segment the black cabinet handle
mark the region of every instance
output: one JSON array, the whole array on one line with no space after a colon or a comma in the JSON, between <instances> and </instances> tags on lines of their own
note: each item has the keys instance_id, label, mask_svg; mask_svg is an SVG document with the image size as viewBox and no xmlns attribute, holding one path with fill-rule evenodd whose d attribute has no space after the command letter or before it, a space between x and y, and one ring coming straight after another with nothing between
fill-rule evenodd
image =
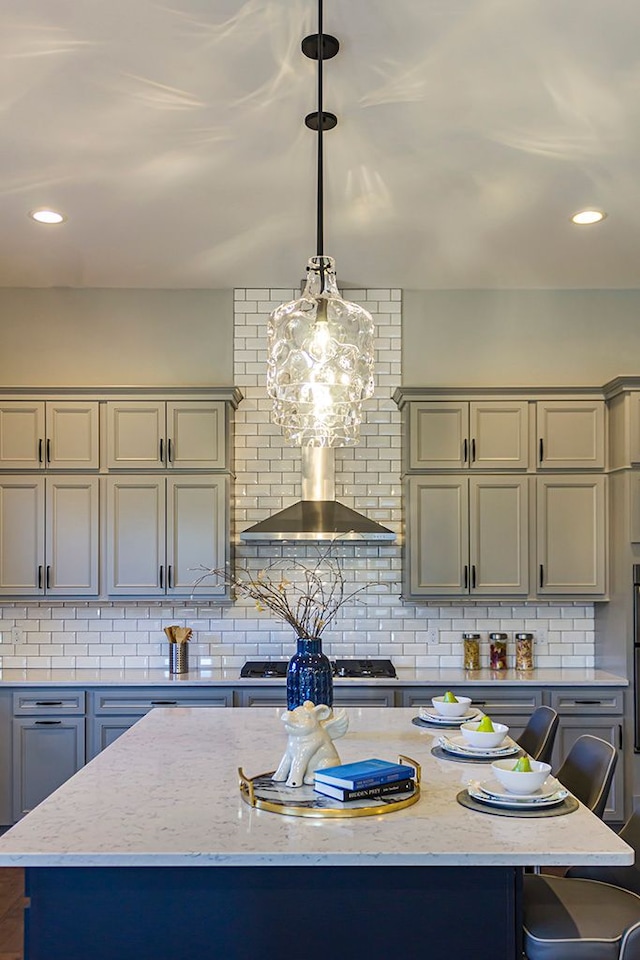
<instances>
[{"instance_id":1,"label":"black cabinet handle","mask_svg":"<svg viewBox=\"0 0 640 960\"><path fill-rule=\"evenodd\" d=\"M602 705L602 701L595 699L576 699L573 703L580 705Z\"/></svg>"},{"instance_id":2,"label":"black cabinet handle","mask_svg":"<svg viewBox=\"0 0 640 960\"><path fill-rule=\"evenodd\" d=\"M49 438L47 438L46 443L46 459L47 463L51 463L50 446L51 442Z\"/></svg>"},{"instance_id":3,"label":"black cabinet handle","mask_svg":"<svg viewBox=\"0 0 640 960\"><path fill-rule=\"evenodd\" d=\"M468 587L468 565L464 564L464 588L467 589Z\"/></svg>"},{"instance_id":4,"label":"black cabinet handle","mask_svg":"<svg viewBox=\"0 0 640 960\"><path fill-rule=\"evenodd\" d=\"M159 445L159 459L162 464L164 461L164 442L163 438L160 438Z\"/></svg>"},{"instance_id":5,"label":"black cabinet handle","mask_svg":"<svg viewBox=\"0 0 640 960\"><path fill-rule=\"evenodd\" d=\"M46 574L45 581L46 589L49 589L50 585L50 574L51 566L47 564L46 569Z\"/></svg>"},{"instance_id":6,"label":"black cabinet handle","mask_svg":"<svg viewBox=\"0 0 640 960\"><path fill-rule=\"evenodd\" d=\"M60 706L64 705L62 701L36 701L34 706L44 706L49 707Z\"/></svg>"},{"instance_id":7,"label":"black cabinet handle","mask_svg":"<svg viewBox=\"0 0 640 960\"><path fill-rule=\"evenodd\" d=\"M618 747L621 751L623 747L623 735L622 726L620 723L618 726Z\"/></svg>"},{"instance_id":8,"label":"black cabinet handle","mask_svg":"<svg viewBox=\"0 0 640 960\"><path fill-rule=\"evenodd\" d=\"M38 459L39 463L43 463L43 440L44 439L40 438L38 444Z\"/></svg>"},{"instance_id":9,"label":"black cabinet handle","mask_svg":"<svg viewBox=\"0 0 640 960\"><path fill-rule=\"evenodd\" d=\"M472 438L471 443L471 461L475 463L476 457L476 443L475 438Z\"/></svg>"},{"instance_id":10,"label":"black cabinet handle","mask_svg":"<svg viewBox=\"0 0 640 960\"><path fill-rule=\"evenodd\" d=\"M476 566L474 563L471 568L472 575L471 580L471 585L472 589L476 589Z\"/></svg>"},{"instance_id":11,"label":"black cabinet handle","mask_svg":"<svg viewBox=\"0 0 640 960\"><path fill-rule=\"evenodd\" d=\"M160 588L163 588L164 584L164 566L160 564L159 573L159 584Z\"/></svg>"},{"instance_id":12,"label":"black cabinet handle","mask_svg":"<svg viewBox=\"0 0 640 960\"><path fill-rule=\"evenodd\" d=\"M59 725L63 722L60 720L36 720L35 723L37 725Z\"/></svg>"},{"instance_id":13,"label":"black cabinet handle","mask_svg":"<svg viewBox=\"0 0 640 960\"><path fill-rule=\"evenodd\" d=\"M539 587L543 589L544 583L544 569L543 564L540 564L539 571Z\"/></svg>"},{"instance_id":14,"label":"black cabinet handle","mask_svg":"<svg viewBox=\"0 0 640 960\"><path fill-rule=\"evenodd\" d=\"M164 706L177 705L177 701L173 700L154 700L150 703L155 706L156 705Z\"/></svg>"},{"instance_id":15,"label":"black cabinet handle","mask_svg":"<svg viewBox=\"0 0 640 960\"><path fill-rule=\"evenodd\" d=\"M475 706L485 706L487 701L483 700L473 700L472 698L471 704Z\"/></svg>"},{"instance_id":16,"label":"black cabinet handle","mask_svg":"<svg viewBox=\"0 0 640 960\"><path fill-rule=\"evenodd\" d=\"M539 462L542 463L544 458L544 443L543 438L539 438Z\"/></svg>"},{"instance_id":17,"label":"black cabinet handle","mask_svg":"<svg viewBox=\"0 0 640 960\"><path fill-rule=\"evenodd\" d=\"M44 566L40 565L38 567L38 584L37 582L38 589L42 589L43 567Z\"/></svg>"},{"instance_id":18,"label":"black cabinet handle","mask_svg":"<svg viewBox=\"0 0 640 960\"><path fill-rule=\"evenodd\" d=\"M172 583L172 566L168 564L167 569L167 586L168 588L172 588L173 584Z\"/></svg>"},{"instance_id":19,"label":"black cabinet handle","mask_svg":"<svg viewBox=\"0 0 640 960\"><path fill-rule=\"evenodd\" d=\"M170 464L173 460L172 440L170 437L167 442L167 460Z\"/></svg>"},{"instance_id":20,"label":"black cabinet handle","mask_svg":"<svg viewBox=\"0 0 640 960\"><path fill-rule=\"evenodd\" d=\"M466 438L465 438L463 442L463 463L465 463L466 465L468 453L468 442Z\"/></svg>"}]
</instances>

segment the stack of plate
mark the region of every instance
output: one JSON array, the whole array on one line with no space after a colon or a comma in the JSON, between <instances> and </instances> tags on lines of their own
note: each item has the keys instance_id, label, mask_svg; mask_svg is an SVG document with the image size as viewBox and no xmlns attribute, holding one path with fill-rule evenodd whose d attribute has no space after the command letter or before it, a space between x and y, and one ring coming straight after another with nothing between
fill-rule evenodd
<instances>
[{"instance_id":1,"label":"stack of plate","mask_svg":"<svg viewBox=\"0 0 640 960\"><path fill-rule=\"evenodd\" d=\"M419 709L419 719L426 723L441 727L460 727L462 723L475 719L480 715L480 711L475 708L469 708L464 715L457 717L444 716L438 713L434 708L422 705Z\"/></svg>"},{"instance_id":2,"label":"stack of plate","mask_svg":"<svg viewBox=\"0 0 640 960\"><path fill-rule=\"evenodd\" d=\"M480 782L472 782L467 789L469 794L474 800L490 806L514 809L536 809L553 806L562 803L569 794L559 781L552 777L547 778L540 789L531 794L525 795L518 795L508 792L494 776Z\"/></svg>"},{"instance_id":3,"label":"stack of plate","mask_svg":"<svg viewBox=\"0 0 640 960\"><path fill-rule=\"evenodd\" d=\"M482 748L470 746L462 734L452 736L443 735L439 739L439 745L448 753L466 758L483 759L499 759L511 756L521 752L520 746L507 735L503 741L497 748Z\"/></svg>"}]
</instances>

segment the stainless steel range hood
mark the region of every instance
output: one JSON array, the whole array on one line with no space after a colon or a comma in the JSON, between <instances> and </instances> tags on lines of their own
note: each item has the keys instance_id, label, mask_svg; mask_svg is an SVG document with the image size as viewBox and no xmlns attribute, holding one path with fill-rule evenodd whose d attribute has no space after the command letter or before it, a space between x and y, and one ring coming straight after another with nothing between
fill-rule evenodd
<instances>
[{"instance_id":1,"label":"stainless steel range hood","mask_svg":"<svg viewBox=\"0 0 640 960\"><path fill-rule=\"evenodd\" d=\"M257 523L240 534L241 541L325 541L335 539L377 541L392 541L397 538L394 532L335 500L335 472L333 448L319 447L302 447L302 499L291 506Z\"/></svg>"}]
</instances>

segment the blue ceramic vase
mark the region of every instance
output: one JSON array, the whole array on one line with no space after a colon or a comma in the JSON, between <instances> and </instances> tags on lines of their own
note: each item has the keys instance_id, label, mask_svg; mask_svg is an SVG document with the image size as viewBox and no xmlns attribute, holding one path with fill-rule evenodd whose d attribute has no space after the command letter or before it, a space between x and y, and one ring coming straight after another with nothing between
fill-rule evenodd
<instances>
[{"instance_id":1,"label":"blue ceramic vase","mask_svg":"<svg viewBox=\"0 0 640 960\"><path fill-rule=\"evenodd\" d=\"M287 672L287 709L292 710L308 701L319 704L333 705L333 677L331 664L327 656L322 653L321 639L298 638L296 652L289 662Z\"/></svg>"}]
</instances>

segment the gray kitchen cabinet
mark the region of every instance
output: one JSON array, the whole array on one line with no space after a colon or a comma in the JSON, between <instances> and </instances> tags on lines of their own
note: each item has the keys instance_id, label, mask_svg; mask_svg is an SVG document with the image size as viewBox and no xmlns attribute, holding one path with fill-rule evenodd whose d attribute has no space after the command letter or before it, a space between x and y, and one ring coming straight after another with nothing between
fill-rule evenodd
<instances>
[{"instance_id":1,"label":"gray kitchen cabinet","mask_svg":"<svg viewBox=\"0 0 640 960\"><path fill-rule=\"evenodd\" d=\"M87 471L99 468L99 406L97 401L83 400L5 400L0 402L0 470L37 470L50 469Z\"/></svg>"},{"instance_id":2,"label":"gray kitchen cabinet","mask_svg":"<svg viewBox=\"0 0 640 960\"><path fill-rule=\"evenodd\" d=\"M17 821L43 800L83 766L85 761L85 697L83 691L45 688L39 690L19 691L13 694L12 743L12 770L13 822Z\"/></svg>"},{"instance_id":3,"label":"gray kitchen cabinet","mask_svg":"<svg viewBox=\"0 0 640 960\"><path fill-rule=\"evenodd\" d=\"M538 401L536 405L536 418L538 439L537 468L543 470L578 469L591 471L605 468L605 400L568 400Z\"/></svg>"},{"instance_id":4,"label":"gray kitchen cabinet","mask_svg":"<svg viewBox=\"0 0 640 960\"><path fill-rule=\"evenodd\" d=\"M390 686L361 688L334 684L334 706L339 707L391 707L399 705L400 695L396 689ZM271 689L263 686L237 688L234 695L235 705L239 707L279 707L286 710L286 687L281 683Z\"/></svg>"},{"instance_id":5,"label":"gray kitchen cabinet","mask_svg":"<svg viewBox=\"0 0 640 960\"><path fill-rule=\"evenodd\" d=\"M625 819L624 786L624 767L622 753L623 735L622 716L609 717L596 715L586 717L561 715L552 758L552 769L556 773L572 746L580 736L588 734L601 738L616 747L618 758L612 784L603 819L622 823Z\"/></svg>"},{"instance_id":6,"label":"gray kitchen cabinet","mask_svg":"<svg viewBox=\"0 0 640 960\"><path fill-rule=\"evenodd\" d=\"M107 469L157 469L220 470L227 466L226 404L221 401L187 400L175 401L153 400L124 400L107 402Z\"/></svg>"},{"instance_id":7,"label":"gray kitchen cabinet","mask_svg":"<svg viewBox=\"0 0 640 960\"><path fill-rule=\"evenodd\" d=\"M607 525L606 508L606 478L598 475L559 475L551 477L537 477L537 580L536 591L539 596L557 595L604 596L606 592Z\"/></svg>"},{"instance_id":8,"label":"gray kitchen cabinet","mask_svg":"<svg viewBox=\"0 0 640 960\"><path fill-rule=\"evenodd\" d=\"M472 401L438 400L411 403L409 414L409 470L487 469L491 470L506 469L523 471L527 468L529 459L528 426L528 405L526 401L514 400L486 401L482 400Z\"/></svg>"},{"instance_id":9,"label":"gray kitchen cabinet","mask_svg":"<svg viewBox=\"0 0 640 960\"><path fill-rule=\"evenodd\" d=\"M141 596L189 596L225 598L228 594L228 586L211 577L194 589L194 582L200 574L199 567L214 568L223 567L228 557L228 478L224 476L187 476L162 478L146 475L107 478L107 589L108 595Z\"/></svg>"},{"instance_id":10,"label":"gray kitchen cabinet","mask_svg":"<svg viewBox=\"0 0 640 960\"><path fill-rule=\"evenodd\" d=\"M529 482L526 477L440 475L436 476L411 476L408 480L408 545L404 570L404 595L409 598L460 596L527 596L529 588L528 490Z\"/></svg>"},{"instance_id":11,"label":"gray kitchen cabinet","mask_svg":"<svg viewBox=\"0 0 640 960\"><path fill-rule=\"evenodd\" d=\"M96 476L85 477L72 474L64 476L8 475L0 478L0 596L70 596L77 597L98 596L99 520L99 482Z\"/></svg>"},{"instance_id":12,"label":"gray kitchen cabinet","mask_svg":"<svg viewBox=\"0 0 640 960\"><path fill-rule=\"evenodd\" d=\"M233 694L231 688L184 688L180 691L169 686L154 688L118 688L95 690L89 692L89 712L87 746L87 759L91 759L108 746L128 729L141 717L156 707L229 707L233 705Z\"/></svg>"}]
</instances>

